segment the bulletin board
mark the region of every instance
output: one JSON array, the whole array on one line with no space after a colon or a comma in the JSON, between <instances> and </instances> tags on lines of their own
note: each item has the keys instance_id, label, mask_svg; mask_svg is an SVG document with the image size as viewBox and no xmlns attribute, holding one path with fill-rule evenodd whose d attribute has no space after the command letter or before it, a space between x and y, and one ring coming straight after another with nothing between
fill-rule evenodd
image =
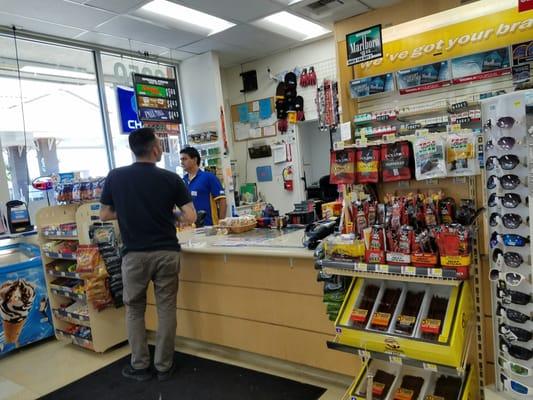
<instances>
[{"instance_id":1,"label":"bulletin board","mask_svg":"<svg viewBox=\"0 0 533 400\"><path fill-rule=\"evenodd\" d=\"M268 137L274 137L277 133L277 117L275 107L275 102L273 97L232 105L231 108L231 117L233 128L234 141L244 141Z\"/></svg>"}]
</instances>

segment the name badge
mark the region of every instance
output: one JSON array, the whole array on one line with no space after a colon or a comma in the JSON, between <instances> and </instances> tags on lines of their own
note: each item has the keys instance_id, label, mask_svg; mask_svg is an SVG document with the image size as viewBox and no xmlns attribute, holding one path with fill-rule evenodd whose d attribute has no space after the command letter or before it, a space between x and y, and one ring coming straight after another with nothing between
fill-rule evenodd
<instances>
[{"instance_id":1,"label":"name badge","mask_svg":"<svg viewBox=\"0 0 533 400\"><path fill-rule=\"evenodd\" d=\"M191 196L197 197L197 191L191 191Z\"/></svg>"}]
</instances>

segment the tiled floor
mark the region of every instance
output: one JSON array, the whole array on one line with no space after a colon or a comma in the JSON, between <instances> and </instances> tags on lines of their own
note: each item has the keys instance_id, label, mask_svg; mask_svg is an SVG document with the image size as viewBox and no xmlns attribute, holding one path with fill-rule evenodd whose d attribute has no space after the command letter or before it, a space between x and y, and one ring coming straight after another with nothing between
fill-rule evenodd
<instances>
[{"instance_id":1,"label":"tiled floor","mask_svg":"<svg viewBox=\"0 0 533 400\"><path fill-rule=\"evenodd\" d=\"M0 400L28 400L37 398L84 376L128 354L130 350L126 344L103 354L96 354L73 345L52 340L40 344L36 344L0 359ZM178 341L176 349L183 352L210 359L240 366L327 388L327 392L319 400L336 400L341 399L350 382L348 378L326 372L226 348L212 346L190 341Z\"/></svg>"}]
</instances>

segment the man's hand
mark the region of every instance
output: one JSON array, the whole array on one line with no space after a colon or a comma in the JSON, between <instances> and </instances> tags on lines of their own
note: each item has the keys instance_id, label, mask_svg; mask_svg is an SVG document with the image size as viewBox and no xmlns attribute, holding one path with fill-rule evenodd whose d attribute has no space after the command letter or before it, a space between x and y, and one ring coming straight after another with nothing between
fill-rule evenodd
<instances>
[{"instance_id":1,"label":"man's hand","mask_svg":"<svg viewBox=\"0 0 533 400\"><path fill-rule=\"evenodd\" d=\"M190 202L180 207L181 213L178 214L178 219L181 225L192 225L195 221L196 223L197 216L196 211L192 202Z\"/></svg>"},{"instance_id":2,"label":"man's hand","mask_svg":"<svg viewBox=\"0 0 533 400\"><path fill-rule=\"evenodd\" d=\"M117 215L115 210L110 206L102 204L100 210L100 220L103 221L115 220L117 219Z\"/></svg>"}]
</instances>

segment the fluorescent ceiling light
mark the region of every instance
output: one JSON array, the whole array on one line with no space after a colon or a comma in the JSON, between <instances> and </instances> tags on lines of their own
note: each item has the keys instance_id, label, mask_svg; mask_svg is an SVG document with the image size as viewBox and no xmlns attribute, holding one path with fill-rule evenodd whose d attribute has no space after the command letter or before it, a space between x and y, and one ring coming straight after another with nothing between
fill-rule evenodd
<instances>
[{"instance_id":1,"label":"fluorescent ceiling light","mask_svg":"<svg viewBox=\"0 0 533 400\"><path fill-rule=\"evenodd\" d=\"M32 73L57 76L73 78L91 80L95 79L95 75L87 73L69 70L61 69L50 68L37 66L32 66L28 65L21 68L22 72Z\"/></svg>"},{"instance_id":2,"label":"fluorescent ceiling light","mask_svg":"<svg viewBox=\"0 0 533 400\"><path fill-rule=\"evenodd\" d=\"M285 11L283 11L268 16L255 22L254 24L276 33L295 38L302 41L310 39L329 33L330 31L322 26Z\"/></svg>"},{"instance_id":3,"label":"fluorescent ceiling light","mask_svg":"<svg viewBox=\"0 0 533 400\"><path fill-rule=\"evenodd\" d=\"M146 11L193 25L200 27L209 31L208 36L215 34L235 26L235 24L220 18L165 0L154 0L140 8L140 10Z\"/></svg>"},{"instance_id":4,"label":"fluorescent ceiling light","mask_svg":"<svg viewBox=\"0 0 533 400\"><path fill-rule=\"evenodd\" d=\"M300 2L304 0L293 0L289 2L288 5L290 6Z\"/></svg>"}]
</instances>

